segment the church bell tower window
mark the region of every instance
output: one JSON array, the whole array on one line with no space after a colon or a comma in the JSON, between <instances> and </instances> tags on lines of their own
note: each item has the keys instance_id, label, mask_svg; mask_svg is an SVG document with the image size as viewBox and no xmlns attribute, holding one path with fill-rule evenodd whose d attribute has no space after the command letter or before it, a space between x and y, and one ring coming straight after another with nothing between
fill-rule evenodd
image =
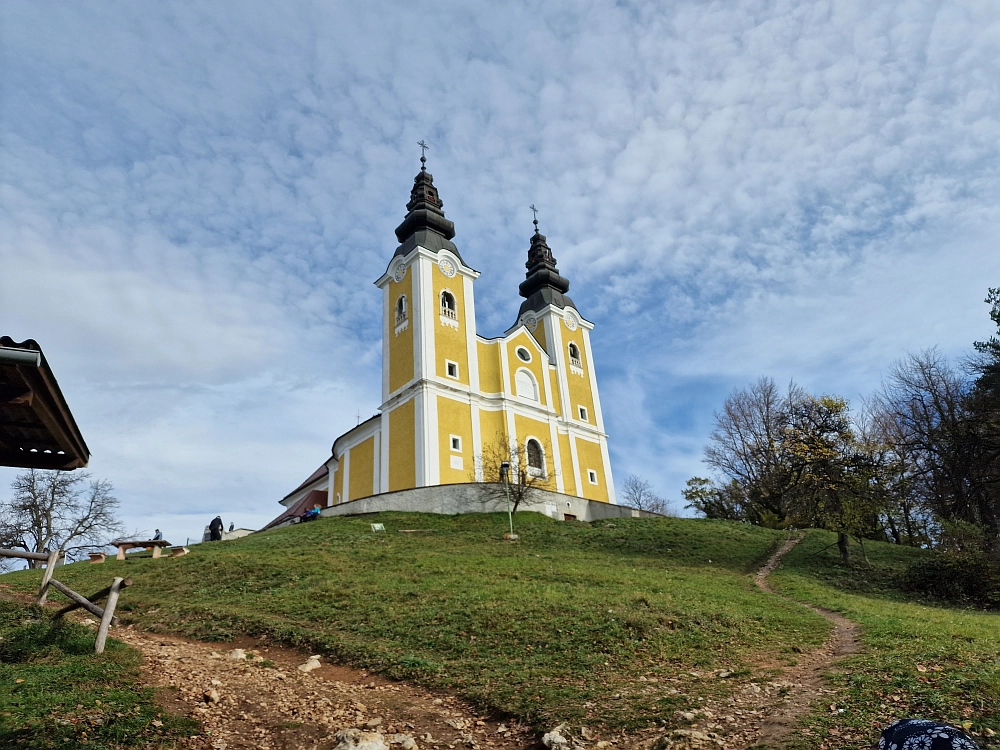
<instances>
[{"instance_id":1,"label":"church bell tower window","mask_svg":"<svg viewBox=\"0 0 1000 750\"><path fill-rule=\"evenodd\" d=\"M394 332L397 335L408 327L408 312L407 301L405 295L400 295L395 306L395 327Z\"/></svg>"},{"instance_id":2,"label":"church bell tower window","mask_svg":"<svg viewBox=\"0 0 1000 750\"><path fill-rule=\"evenodd\" d=\"M457 305L455 297L450 291L445 290L441 292L440 299L440 319L442 324L458 329L457 309Z\"/></svg>"}]
</instances>

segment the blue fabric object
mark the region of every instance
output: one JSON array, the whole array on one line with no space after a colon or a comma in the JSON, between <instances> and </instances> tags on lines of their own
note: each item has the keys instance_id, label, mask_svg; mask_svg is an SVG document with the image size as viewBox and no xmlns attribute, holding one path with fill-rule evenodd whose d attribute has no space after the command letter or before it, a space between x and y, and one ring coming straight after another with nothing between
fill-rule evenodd
<instances>
[{"instance_id":1,"label":"blue fabric object","mask_svg":"<svg viewBox=\"0 0 1000 750\"><path fill-rule=\"evenodd\" d=\"M878 746L878 750L980 750L979 746L964 732L952 726L929 720L917 719L903 719L892 724L883 731Z\"/></svg>"}]
</instances>

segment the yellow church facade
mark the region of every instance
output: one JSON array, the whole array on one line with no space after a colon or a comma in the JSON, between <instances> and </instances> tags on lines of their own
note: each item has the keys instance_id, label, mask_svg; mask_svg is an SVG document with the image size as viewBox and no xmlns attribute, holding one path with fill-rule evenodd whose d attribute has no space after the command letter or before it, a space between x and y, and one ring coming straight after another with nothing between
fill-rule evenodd
<instances>
[{"instance_id":1,"label":"yellow church facade","mask_svg":"<svg viewBox=\"0 0 1000 750\"><path fill-rule=\"evenodd\" d=\"M382 402L377 415L335 439L329 461L281 502L288 507L308 506L323 496L325 506L335 506L371 496L418 488L499 480L485 457L505 445L538 487L572 497L614 504L616 499L590 338L594 325L582 316L566 293L570 283L560 275L545 237L536 229L529 246L526 278L519 288L523 301L515 324L501 337L484 338L476 330L475 283L480 274L467 265L453 241L454 225L446 216L432 177L423 165L414 182L405 219L395 231L399 244L384 273L375 283L382 295Z\"/></svg>"}]
</instances>

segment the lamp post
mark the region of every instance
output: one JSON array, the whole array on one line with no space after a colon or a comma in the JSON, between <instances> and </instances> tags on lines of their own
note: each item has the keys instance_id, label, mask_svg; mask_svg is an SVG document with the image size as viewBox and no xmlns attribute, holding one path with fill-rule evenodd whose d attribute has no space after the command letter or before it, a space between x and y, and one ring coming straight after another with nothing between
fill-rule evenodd
<instances>
[{"instance_id":1,"label":"lamp post","mask_svg":"<svg viewBox=\"0 0 1000 750\"><path fill-rule=\"evenodd\" d=\"M500 466L500 478L504 485L510 532L508 537L511 541L517 539L513 529L512 514L510 505L509 490L509 474L510 466L509 462L503 461Z\"/></svg>"}]
</instances>

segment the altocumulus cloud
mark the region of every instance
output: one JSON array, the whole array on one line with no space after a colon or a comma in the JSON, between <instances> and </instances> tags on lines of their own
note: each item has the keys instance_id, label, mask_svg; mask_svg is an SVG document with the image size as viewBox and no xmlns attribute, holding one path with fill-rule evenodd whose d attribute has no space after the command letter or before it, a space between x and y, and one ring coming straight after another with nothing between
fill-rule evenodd
<instances>
[{"instance_id":1,"label":"altocumulus cloud","mask_svg":"<svg viewBox=\"0 0 1000 750\"><path fill-rule=\"evenodd\" d=\"M906 351L936 345L955 355L989 331L982 296L997 279L996 244L1000 171L1000 10L995 4L910 1L881 6L858 2L630 3L263 3L4 3L0 127L0 332L42 342L92 447L94 472L117 483L131 526L193 537L214 513L250 526L274 516L278 499L324 459L333 438L378 406L380 307L372 282L386 266L416 164L415 140L431 141L430 162L465 259L485 274L477 286L480 331L496 335L514 320L533 203L582 313L598 325L594 338L616 474L643 473L674 499L697 463L712 411L729 389L764 373L856 398L874 387L886 366Z\"/></svg>"}]
</instances>

